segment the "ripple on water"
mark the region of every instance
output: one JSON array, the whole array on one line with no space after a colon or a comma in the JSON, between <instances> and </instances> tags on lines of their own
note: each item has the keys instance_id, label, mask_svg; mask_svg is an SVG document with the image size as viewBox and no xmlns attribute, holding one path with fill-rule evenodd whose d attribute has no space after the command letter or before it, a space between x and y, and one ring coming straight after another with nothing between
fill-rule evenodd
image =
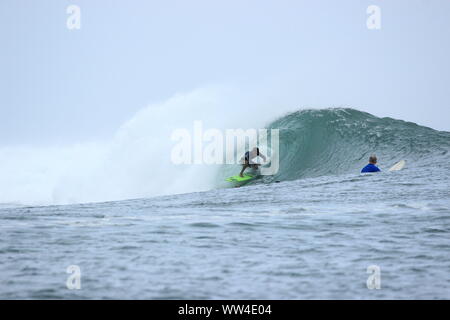
<instances>
[{"instance_id":1,"label":"ripple on water","mask_svg":"<svg viewBox=\"0 0 450 320\"><path fill-rule=\"evenodd\" d=\"M187 224L191 227L198 228L220 228L221 226L217 224L206 222L195 222L197 223L193 223Z\"/></svg>"}]
</instances>

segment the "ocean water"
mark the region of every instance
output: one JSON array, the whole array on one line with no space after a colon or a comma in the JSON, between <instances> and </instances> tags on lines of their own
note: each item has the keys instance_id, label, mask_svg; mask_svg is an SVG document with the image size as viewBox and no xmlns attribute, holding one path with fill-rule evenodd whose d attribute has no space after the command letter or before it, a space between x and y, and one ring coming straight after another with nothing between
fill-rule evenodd
<instances>
[{"instance_id":1,"label":"ocean water","mask_svg":"<svg viewBox=\"0 0 450 320\"><path fill-rule=\"evenodd\" d=\"M222 183L207 191L107 202L33 206L22 203L4 203L0 205L0 298L9 299L450 299L450 164L448 157L450 134L398 120L376 117L351 109L294 112L272 122L270 128L280 128L280 171L276 176L262 178L239 188L223 187ZM381 173L363 175L358 173L372 151L378 155ZM69 289L67 267L79 266L81 289ZM379 271L379 289L368 289L368 277L373 277L374 268ZM387 172L388 167L401 159L407 159L407 166L399 172ZM219 169L217 180L229 173Z\"/></svg>"}]
</instances>

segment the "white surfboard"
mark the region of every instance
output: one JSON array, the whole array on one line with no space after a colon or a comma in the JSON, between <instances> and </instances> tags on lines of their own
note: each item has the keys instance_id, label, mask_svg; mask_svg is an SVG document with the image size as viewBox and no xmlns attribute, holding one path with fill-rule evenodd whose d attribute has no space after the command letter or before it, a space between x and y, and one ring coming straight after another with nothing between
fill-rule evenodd
<instances>
[{"instance_id":1,"label":"white surfboard","mask_svg":"<svg viewBox=\"0 0 450 320\"><path fill-rule=\"evenodd\" d=\"M402 169L403 169L406 164L406 161L404 160L402 160L398 162L391 167L388 171L398 171Z\"/></svg>"}]
</instances>

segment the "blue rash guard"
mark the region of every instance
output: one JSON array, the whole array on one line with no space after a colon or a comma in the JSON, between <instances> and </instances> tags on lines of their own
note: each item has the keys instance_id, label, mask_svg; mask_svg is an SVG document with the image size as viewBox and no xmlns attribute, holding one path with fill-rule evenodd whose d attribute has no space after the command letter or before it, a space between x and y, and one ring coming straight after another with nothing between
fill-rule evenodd
<instances>
[{"instance_id":1,"label":"blue rash guard","mask_svg":"<svg viewBox=\"0 0 450 320\"><path fill-rule=\"evenodd\" d=\"M373 164L370 163L364 167L361 171L361 173L373 172L377 172L381 171L378 167Z\"/></svg>"}]
</instances>

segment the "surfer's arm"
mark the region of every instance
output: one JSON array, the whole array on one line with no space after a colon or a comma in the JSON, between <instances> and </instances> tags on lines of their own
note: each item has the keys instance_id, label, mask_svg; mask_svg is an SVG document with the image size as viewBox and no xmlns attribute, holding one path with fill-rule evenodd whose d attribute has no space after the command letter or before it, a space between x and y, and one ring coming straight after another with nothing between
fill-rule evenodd
<instances>
[{"instance_id":1,"label":"surfer's arm","mask_svg":"<svg viewBox=\"0 0 450 320\"><path fill-rule=\"evenodd\" d=\"M265 163L266 161L266 156L261 153L259 153L259 155L264 161Z\"/></svg>"}]
</instances>

